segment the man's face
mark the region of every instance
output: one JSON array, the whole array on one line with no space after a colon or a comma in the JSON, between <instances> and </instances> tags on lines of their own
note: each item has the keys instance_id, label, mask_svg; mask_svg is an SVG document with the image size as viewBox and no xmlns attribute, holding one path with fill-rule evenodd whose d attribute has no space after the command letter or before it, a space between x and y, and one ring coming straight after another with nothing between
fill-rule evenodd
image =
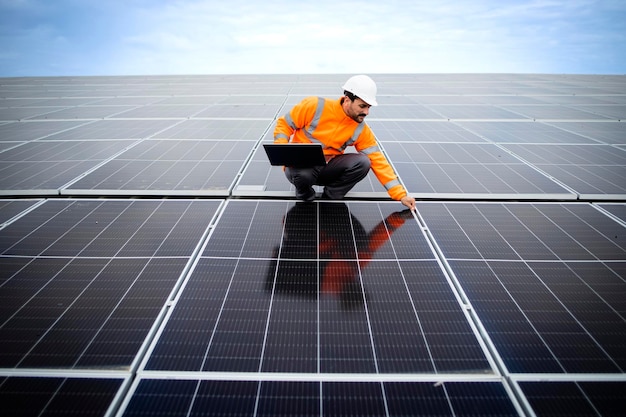
<instances>
[{"instance_id":1,"label":"man's face","mask_svg":"<svg viewBox=\"0 0 626 417\"><path fill-rule=\"evenodd\" d=\"M357 98L353 101L346 97L348 104L346 114L351 118L358 123L362 123L364 119L369 113L369 108L372 107L361 99Z\"/></svg>"}]
</instances>

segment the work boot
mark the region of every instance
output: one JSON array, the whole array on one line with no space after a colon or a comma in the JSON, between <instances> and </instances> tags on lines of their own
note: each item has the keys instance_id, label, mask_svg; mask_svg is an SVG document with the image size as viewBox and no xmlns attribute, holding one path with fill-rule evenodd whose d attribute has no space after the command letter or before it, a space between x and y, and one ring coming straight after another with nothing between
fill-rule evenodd
<instances>
[{"instance_id":1,"label":"work boot","mask_svg":"<svg viewBox=\"0 0 626 417\"><path fill-rule=\"evenodd\" d=\"M301 190L296 190L296 198L297 198L305 202L313 202L315 198L315 190L311 187L309 187L309 189L303 192L299 191Z\"/></svg>"}]
</instances>

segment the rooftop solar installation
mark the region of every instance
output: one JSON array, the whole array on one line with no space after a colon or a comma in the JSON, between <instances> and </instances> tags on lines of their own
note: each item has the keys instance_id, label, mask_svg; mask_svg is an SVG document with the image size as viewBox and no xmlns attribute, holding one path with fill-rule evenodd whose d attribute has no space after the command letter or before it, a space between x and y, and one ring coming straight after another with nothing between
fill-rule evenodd
<instances>
[{"instance_id":1,"label":"rooftop solar installation","mask_svg":"<svg viewBox=\"0 0 626 417\"><path fill-rule=\"evenodd\" d=\"M272 141L277 119L306 96L340 97L347 74L3 78L0 83L0 410L11 415L160 416L184 415L229 416L622 416L626 406L626 128L623 121L626 92L625 76L510 74L374 74L379 102L366 119L401 182L418 201L414 214L392 200L372 172L340 201L299 202L281 167L271 167L261 145Z\"/></svg>"}]
</instances>

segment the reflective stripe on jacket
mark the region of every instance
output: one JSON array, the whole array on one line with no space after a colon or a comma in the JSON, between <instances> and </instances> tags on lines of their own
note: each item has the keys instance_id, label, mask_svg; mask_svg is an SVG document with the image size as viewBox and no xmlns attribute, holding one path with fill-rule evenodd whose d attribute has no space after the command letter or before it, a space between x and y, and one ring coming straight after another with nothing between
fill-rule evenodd
<instances>
[{"instance_id":1,"label":"reflective stripe on jacket","mask_svg":"<svg viewBox=\"0 0 626 417\"><path fill-rule=\"evenodd\" d=\"M358 123L345 114L339 99L328 99L317 97L307 97L278 119L274 133L274 142L279 143L286 143L290 141L294 143L319 143L323 145L325 155L332 156L342 154L348 146L355 146L356 150L368 156L371 162L371 168L379 181L385 188L392 199L399 200L408 194L400 183L396 174L384 155L380 150L372 131L366 123Z\"/></svg>"}]
</instances>

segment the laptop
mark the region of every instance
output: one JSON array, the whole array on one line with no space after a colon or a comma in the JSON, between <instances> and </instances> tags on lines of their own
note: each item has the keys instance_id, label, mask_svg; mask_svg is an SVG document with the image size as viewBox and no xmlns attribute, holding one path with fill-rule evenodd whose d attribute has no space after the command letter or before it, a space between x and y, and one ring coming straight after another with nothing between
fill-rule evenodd
<instances>
[{"instance_id":1,"label":"laptop","mask_svg":"<svg viewBox=\"0 0 626 417\"><path fill-rule=\"evenodd\" d=\"M271 165L282 166L290 166L302 168L324 165L326 165L326 161L322 149L322 145L318 144L295 143L281 144L272 143L263 145Z\"/></svg>"}]
</instances>

